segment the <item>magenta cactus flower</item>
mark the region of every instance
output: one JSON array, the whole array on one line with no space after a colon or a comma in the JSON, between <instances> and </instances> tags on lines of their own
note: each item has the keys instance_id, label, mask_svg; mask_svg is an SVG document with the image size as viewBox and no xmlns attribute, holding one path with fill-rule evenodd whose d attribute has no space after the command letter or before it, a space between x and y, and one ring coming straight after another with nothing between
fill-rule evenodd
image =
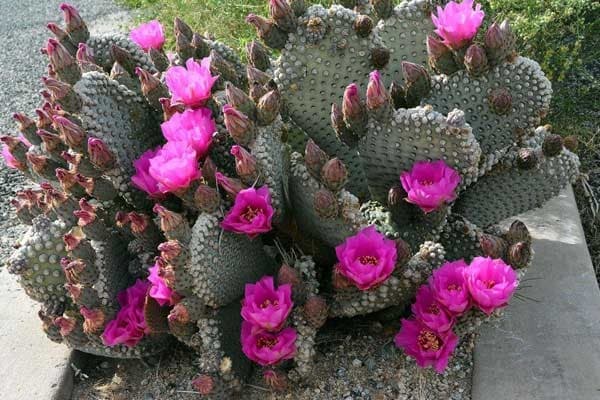
<instances>
[{"instance_id":1,"label":"magenta cactus flower","mask_svg":"<svg viewBox=\"0 0 600 400\"><path fill-rule=\"evenodd\" d=\"M143 23L130 31L130 39L141 47L144 51L148 52L151 49L161 50L165 41L165 37L162 25L156 20L152 20L146 23Z\"/></svg>"},{"instance_id":2,"label":"magenta cactus flower","mask_svg":"<svg viewBox=\"0 0 600 400\"><path fill-rule=\"evenodd\" d=\"M195 150L198 158L202 158L206 155L210 148L213 134L217 131L211 112L208 108L201 108L197 109L188 109L181 113L176 113L168 120L160 125L164 136L170 142L176 142L185 143Z\"/></svg>"},{"instance_id":3,"label":"magenta cactus flower","mask_svg":"<svg viewBox=\"0 0 600 400\"><path fill-rule=\"evenodd\" d=\"M131 347L135 346L149 331L145 319L143 310L146 295L150 287L150 282L138 279L134 285L122 291L117 295L117 299L121 308L114 319L107 324L102 336L103 343L108 346L113 346L121 344Z\"/></svg>"},{"instance_id":4,"label":"magenta cactus flower","mask_svg":"<svg viewBox=\"0 0 600 400\"><path fill-rule=\"evenodd\" d=\"M475 36L484 19L485 13L481 9L481 4L476 4L473 9L473 0L464 0L460 3L453 1L449 2L444 8L437 6L437 15L432 13L431 17L433 23L436 28L435 33L442 38L444 43L449 47L455 50L462 48L470 43Z\"/></svg>"},{"instance_id":5,"label":"magenta cactus flower","mask_svg":"<svg viewBox=\"0 0 600 400\"><path fill-rule=\"evenodd\" d=\"M5 143L2 147L2 155L4 159L6 166L12 169L22 169L23 167L22 163L21 163L14 157L9 148Z\"/></svg>"},{"instance_id":6,"label":"magenta cactus flower","mask_svg":"<svg viewBox=\"0 0 600 400\"><path fill-rule=\"evenodd\" d=\"M188 188L192 181L198 179L201 175L197 159L196 151L187 144L182 142L167 142L149 161L149 173L157 182L158 189L163 193L179 193Z\"/></svg>"},{"instance_id":7,"label":"magenta cactus flower","mask_svg":"<svg viewBox=\"0 0 600 400\"><path fill-rule=\"evenodd\" d=\"M429 280L429 284L437 301L443 305L447 310L456 315L460 315L467 311L470 306L470 295L465 281L464 270L469 266L462 260L444 263L440 268L434 270Z\"/></svg>"},{"instance_id":8,"label":"magenta cactus flower","mask_svg":"<svg viewBox=\"0 0 600 400\"><path fill-rule=\"evenodd\" d=\"M239 191L235 199L234 205L221 223L222 228L228 231L245 234L251 239L272 229L271 223L274 214L274 210L271 204L271 196L267 185L258 189L250 188Z\"/></svg>"},{"instance_id":9,"label":"magenta cactus flower","mask_svg":"<svg viewBox=\"0 0 600 400\"><path fill-rule=\"evenodd\" d=\"M397 259L397 252L395 242L388 239L382 234L376 231L374 225L363 229L355 235L346 239L345 242L337 246L335 250L339 263L337 267L338 272L349 280L357 287L361 290L368 290L387 280L394 270Z\"/></svg>"},{"instance_id":10,"label":"magenta cactus flower","mask_svg":"<svg viewBox=\"0 0 600 400\"><path fill-rule=\"evenodd\" d=\"M493 259L489 257L477 257L472 260L470 265L464 270L467 286L475 305L485 313L489 315L495 310L506 305L509 301L514 293L518 285L517 275L515 271L501 259Z\"/></svg>"},{"instance_id":11,"label":"magenta cactus flower","mask_svg":"<svg viewBox=\"0 0 600 400\"><path fill-rule=\"evenodd\" d=\"M403 189L408 193L407 201L418 206L423 212L428 213L437 209L442 205L456 199L456 189L461 180L459 174L442 160L436 161L420 161L415 163L410 171L402 173L400 179Z\"/></svg>"},{"instance_id":12,"label":"magenta cactus flower","mask_svg":"<svg viewBox=\"0 0 600 400\"><path fill-rule=\"evenodd\" d=\"M207 58L202 59L200 63L195 62L192 58L188 59L186 63L186 68L179 66L170 67L166 72L166 76L165 81L172 95L172 103L179 103L191 108L202 107L211 96L212 87L219 77L217 76L212 76L210 69L211 60L209 56Z\"/></svg>"},{"instance_id":13,"label":"magenta cactus flower","mask_svg":"<svg viewBox=\"0 0 600 400\"><path fill-rule=\"evenodd\" d=\"M411 309L416 318L426 326L431 329L437 332L445 332L452 328L454 321L454 317L446 310L444 306L435 299L433 290L427 285L423 285L417 290L415 303L413 304Z\"/></svg>"},{"instance_id":14,"label":"magenta cactus flower","mask_svg":"<svg viewBox=\"0 0 600 400\"><path fill-rule=\"evenodd\" d=\"M158 200L164 197L164 195L158 187L158 181L154 178L152 176L149 171L150 165L150 159L156 156L160 148L161 147L149 150L143 153L134 163L134 167L136 172L131 179L133 186L147 193L150 197Z\"/></svg>"},{"instance_id":15,"label":"magenta cactus flower","mask_svg":"<svg viewBox=\"0 0 600 400\"><path fill-rule=\"evenodd\" d=\"M274 280L272 276L265 276L259 280L256 284L246 284L245 289L245 296L243 300L241 314L244 319L256 326L268 331L277 331L281 329L292 310L293 305L292 298L292 286L288 284L281 285L276 289L274 285Z\"/></svg>"},{"instance_id":16,"label":"magenta cactus flower","mask_svg":"<svg viewBox=\"0 0 600 400\"><path fill-rule=\"evenodd\" d=\"M160 274L160 268L157 262L153 267L149 269L150 275L148 276L148 280L151 284L151 286L148 293L150 297L154 298L161 306L167 305L171 306L177 303L181 298L181 296L167 285L165 281Z\"/></svg>"},{"instance_id":17,"label":"magenta cactus flower","mask_svg":"<svg viewBox=\"0 0 600 400\"><path fill-rule=\"evenodd\" d=\"M451 330L444 332L438 332L428 327L418 320L408 319L402 319L400 332L394 337L394 342L397 347L403 349L406 354L414 358L419 366L423 368L432 366L436 372L443 373L447 366L451 355L458 343L458 336Z\"/></svg>"},{"instance_id":18,"label":"magenta cactus flower","mask_svg":"<svg viewBox=\"0 0 600 400\"><path fill-rule=\"evenodd\" d=\"M291 359L295 357L296 353L296 347L295 343L297 336L296 330L288 327L277 333L273 333L265 331L249 322L243 320L242 324L241 335L242 350L249 359L263 366L267 366L276 364L283 360Z\"/></svg>"}]
</instances>

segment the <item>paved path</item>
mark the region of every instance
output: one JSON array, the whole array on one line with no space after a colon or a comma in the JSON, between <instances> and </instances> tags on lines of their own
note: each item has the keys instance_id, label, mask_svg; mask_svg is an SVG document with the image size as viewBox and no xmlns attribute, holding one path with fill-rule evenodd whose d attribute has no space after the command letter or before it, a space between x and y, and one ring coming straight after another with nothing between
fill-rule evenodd
<instances>
[{"instance_id":1,"label":"paved path","mask_svg":"<svg viewBox=\"0 0 600 400\"><path fill-rule=\"evenodd\" d=\"M70 352L65 346L55 344L46 339L36 315L38 306L26 296L16 282L15 277L8 274L5 269L0 269L0 399L5 400L61 400L65 398L64 391L69 392L70 376L68 367ZM14 111L23 111L33 115L33 111L39 104L40 96L35 94L41 89L40 80L48 60L38 52L51 33L44 27L48 21L60 22L63 13L59 10L60 0L0 0L0 37L2 41L0 48L0 135L15 131L15 126L11 116ZM0 266L11 251L11 247L23 232L23 227L19 226L8 203L15 190L23 186L24 182L20 175L8 169L0 161ZM109 0L74 0L69 2L79 9L93 31L113 30L127 18L126 14Z\"/></svg>"},{"instance_id":2,"label":"paved path","mask_svg":"<svg viewBox=\"0 0 600 400\"><path fill-rule=\"evenodd\" d=\"M473 383L473 400L600 400L600 295L572 191L570 188L540 210L526 213L521 218L531 230L534 237L535 260L522 285L531 287L521 289L520 293L538 301L525 301L513 300L506 312L506 316L497 326L489 325L484 328L475 350L475 363Z\"/></svg>"}]
</instances>

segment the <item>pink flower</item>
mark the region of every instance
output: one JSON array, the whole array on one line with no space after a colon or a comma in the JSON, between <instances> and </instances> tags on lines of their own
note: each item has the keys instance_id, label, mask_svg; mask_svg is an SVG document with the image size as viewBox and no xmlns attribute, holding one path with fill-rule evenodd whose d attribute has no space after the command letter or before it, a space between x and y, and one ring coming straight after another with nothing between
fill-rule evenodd
<instances>
[{"instance_id":1,"label":"pink flower","mask_svg":"<svg viewBox=\"0 0 600 400\"><path fill-rule=\"evenodd\" d=\"M117 299L121 307L116 317L107 324L102 336L103 343L108 346L114 346L118 344L125 344L126 346L133 347L149 332L144 316L144 305L146 295L150 286L149 282L138 279L134 285L122 291L118 294Z\"/></svg>"},{"instance_id":2,"label":"pink flower","mask_svg":"<svg viewBox=\"0 0 600 400\"><path fill-rule=\"evenodd\" d=\"M458 338L452 330L444 332L437 332L429 328L417 320L407 319L403 319L401 328L399 333L395 336L394 341L396 346L403 349L406 354L414 358L419 366L423 368L429 366L433 366L436 372L441 373L446 369L450 356L456 347L458 342Z\"/></svg>"},{"instance_id":3,"label":"pink flower","mask_svg":"<svg viewBox=\"0 0 600 400\"><path fill-rule=\"evenodd\" d=\"M258 189L252 188L241 190L237 195L233 206L222 222L221 225L223 229L234 232L248 235L251 239L272 229L271 223L274 213L271 203L271 198L269 190L266 185Z\"/></svg>"},{"instance_id":4,"label":"pink flower","mask_svg":"<svg viewBox=\"0 0 600 400\"><path fill-rule=\"evenodd\" d=\"M5 161L6 166L13 169L20 169L23 167L21 163L13 156L9 148L5 143L2 148L2 155Z\"/></svg>"},{"instance_id":5,"label":"pink flower","mask_svg":"<svg viewBox=\"0 0 600 400\"><path fill-rule=\"evenodd\" d=\"M467 265L462 259L457 261L444 263L440 268L434 270L432 275L429 280L429 284L437 301L441 303L448 310L454 314L459 315L467 311L470 305L470 296L466 284L464 275L464 271Z\"/></svg>"},{"instance_id":6,"label":"pink flower","mask_svg":"<svg viewBox=\"0 0 600 400\"><path fill-rule=\"evenodd\" d=\"M417 290L415 303L413 304L411 309L416 318L426 326L431 329L437 332L444 332L450 330L454 323L454 319L443 306L435 299L434 294L430 287L426 285L423 285Z\"/></svg>"},{"instance_id":7,"label":"pink flower","mask_svg":"<svg viewBox=\"0 0 600 400\"><path fill-rule=\"evenodd\" d=\"M130 39L141 47L144 51L148 52L151 49L161 50L165 41L165 38L162 25L156 20L153 20L142 24L130 31Z\"/></svg>"},{"instance_id":8,"label":"pink flower","mask_svg":"<svg viewBox=\"0 0 600 400\"><path fill-rule=\"evenodd\" d=\"M394 270L397 259L397 252L395 243L376 231L375 226L370 226L365 228L353 236L346 239L344 243L338 245L335 249L338 260L337 271L352 282L356 286L361 290L367 290L387 280Z\"/></svg>"},{"instance_id":9,"label":"pink flower","mask_svg":"<svg viewBox=\"0 0 600 400\"><path fill-rule=\"evenodd\" d=\"M160 148L155 148L157 149L145 151L134 163L134 167L136 171L135 175L133 175L131 179L133 186L149 194L151 198L160 199L164 196L158 187L158 181L151 176L149 171L150 165L150 159L156 156Z\"/></svg>"},{"instance_id":10,"label":"pink flower","mask_svg":"<svg viewBox=\"0 0 600 400\"><path fill-rule=\"evenodd\" d=\"M416 162L410 172L403 172L400 179L402 186L408 195L407 201L416 205L421 208L423 212L428 213L434 211L444 203L453 201L456 197L455 190L461 180L459 174L453 169L447 166L443 160L433 161L434 162L424 161Z\"/></svg>"},{"instance_id":11,"label":"pink flower","mask_svg":"<svg viewBox=\"0 0 600 400\"><path fill-rule=\"evenodd\" d=\"M149 296L155 299L161 306L165 306L167 304L171 306L175 304L180 300L181 296L176 292L169 287L167 285L164 280L160 275L160 268L158 262L149 270L150 274L148 277L148 281L152 284L149 291Z\"/></svg>"},{"instance_id":12,"label":"pink flower","mask_svg":"<svg viewBox=\"0 0 600 400\"><path fill-rule=\"evenodd\" d=\"M173 193L187 189L192 182L200 177L200 172L195 150L185 143L179 142L168 142L158 150L155 156L149 160L149 174L156 180L159 191L163 193Z\"/></svg>"},{"instance_id":13,"label":"pink flower","mask_svg":"<svg viewBox=\"0 0 600 400\"><path fill-rule=\"evenodd\" d=\"M476 4L473 10L473 0L465 0L461 3L449 2L444 8L437 6L437 16L433 13L431 17L436 28L435 32L443 39L445 44L455 50L457 50L467 45L473 39L482 23L485 14L481 9L481 4Z\"/></svg>"},{"instance_id":14,"label":"pink flower","mask_svg":"<svg viewBox=\"0 0 600 400\"><path fill-rule=\"evenodd\" d=\"M213 84L218 80L218 76L212 76L210 69L211 58L207 57L202 59L201 63L197 63L191 58L186 61L186 68L179 66L172 66L166 72L166 76L165 81L172 95L172 103L182 103L189 107L196 107L203 106L210 97Z\"/></svg>"},{"instance_id":15,"label":"pink flower","mask_svg":"<svg viewBox=\"0 0 600 400\"><path fill-rule=\"evenodd\" d=\"M241 335L242 349L245 355L253 361L263 366L273 365L283 360L295 358L296 353L296 347L295 343L297 336L295 329L288 327L277 333L271 333L263 330L249 322L243 320L242 324Z\"/></svg>"},{"instance_id":16,"label":"pink flower","mask_svg":"<svg viewBox=\"0 0 600 400\"><path fill-rule=\"evenodd\" d=\"M268 331L276 331L281 329L292 310L293 304L291 297L292 292L292 288L290 284L281 285L275 290L273 277L269 276L265 276L255 284L246 284L245 289L245 296L243 300L241 314L245 320L259 327Z\"/></svg>"},{"instance_id":17,"label":"pink flower","mask_svg":"<svg viewBox=\"0 0 600 400\"><path fill-rule=\"evenodd\" d=\"M489 315L495 310L506 305L509 301L518 286L517 275L514 270L501 259L493 259L489 257L476 257L472 261L469 267L464 270L467 286L474 303L485 313Z\"/></svg>"},{"instance_id":18,"label":"pink flower","mask_svg":"<svg viewBox=\"0 0 600 400\"><path fill-rule=\"evenodd\" d=\"M210 147L213 133L217 130L209 109L205 108L194 109L188 109L182 113L176 113L167 121L161 124L161 128L164 136L169 142L178 142L187 144L195 150L198 158L204 158Z\"/></svg>"}]
</instances>

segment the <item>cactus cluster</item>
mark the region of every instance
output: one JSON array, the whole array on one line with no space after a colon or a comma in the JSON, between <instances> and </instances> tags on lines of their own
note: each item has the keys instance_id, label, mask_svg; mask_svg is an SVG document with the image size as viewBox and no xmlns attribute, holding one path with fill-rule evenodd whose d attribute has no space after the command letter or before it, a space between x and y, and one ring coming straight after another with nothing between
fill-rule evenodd
<instances>
[{"instance_id":1,"label":"cactus cluster","mask_svg":"<svg viewBox=\"0 0 600 400\"><path fill-rule=\"evenodd\" d=\"M287 386L287 381L309 380L317 331L330 318L364 315L390 307L406 307L449 261L490 259L523 271L532 261L531 236L518 220L506 231L494 225L504 219L541 205L578 177L579 159L549 126L537 127L548 110L552 88L536 62L516 55L514 35L507 20L476 36L484 14L468 0L436 10L427 0L406 0L394 8L390 0L349 1L326 8L299 0L269 0L269 17L250 14L246 20L256 27L259 39L247 45L247 67L233 50L214 39L198 34L180 19L175 20L176 52L164 52L162 26L155 21L139 27L130 35L91 36L78 11L63 3L66 27L48 24L54 36L43 49L50 61L36 120L16 112L20 135L2 137L7 164L22 171L35 185L19 192L13 202L19 220L31 226L7 264L30 296L41 303L39 315L48 338L86 352L113 357L142 357L165 350L172 339L180 340L196 353L199 372L191 387L210 398L227 399L242 388L254 361L265 367L264 379L274 390ZM277 314L283 305L273 295L285 292L288 312L276 327L265 327L248 316L247 307ZM454 13L469 13L461 34L445 28ZM252 307L252 291L269 276L272 290ZM420 334L433 345L442 336L423 329ZM457 320L458 332L469 323L471 312ZM276 60L268 48L281 51Z\"/></svg>"}]
</instances>

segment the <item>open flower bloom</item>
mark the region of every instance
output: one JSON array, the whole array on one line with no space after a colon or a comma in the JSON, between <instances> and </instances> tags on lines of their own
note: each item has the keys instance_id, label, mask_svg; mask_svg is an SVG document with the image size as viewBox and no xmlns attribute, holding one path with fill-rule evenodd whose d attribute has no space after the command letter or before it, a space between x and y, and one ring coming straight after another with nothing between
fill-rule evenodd
<instances>
[{"instance_id":1,"label":"open flower bloom","mask_svg":"<svg viewBox=\"0 0 600 400\"><path fill-rule=\"evenodd\" d=\"M434 294L430 287L426 285L423 285L417 290L415 303L412 306L412 311L416 318L426 326L431 329L437 332L445 332L452 328L454 321L454 317L448 313L443 306L435 299Z\"/></svg>"},{"instance_id":2,"label":"open flower bloom","mask_svg":"<svg viewBox=\"0 0 600 400\"><path fill-rule=\"evenodd\" d=\"M515 271L501 259L493 259L489 257L476 257L472 261L469 267L464 270L467 286L474 303L484 312L489 315L496 309L504 306L508 303L515 291L518 285L517 275Z\"/></svg>"},{"instance_id":3,"label":"open flower bloom","mask_svg":"<svg viewBox=\"0 0 600 400\"><path fill-rule=\"evenodd\" d=\"M432 365L436 372L441 373L446 369L450 356L456 347L458 342L458 336L451 330L444 332L436 332L417 320L409 319L402 319L402 325L399 333L395 336L394 341L396 346L403 349L406 354L414 358L419 366L423 368Z\"/></svg>"},{"instance_id":4,"label":"open flower bloom","mask_svg":"<svg viewBox=\"0 0 600 400\"><path fill-rule=\"evenodd\" d=\"M131 179L133 186L145 192L150 195L150 197L157 199L164 197L158 186L158 181L151 176L149 171L150 165L150 161L158 152L159 148L147 151L140 156L134 163L134 167L136 171L135 175L133 175Z\"/></svg>"},{"instance_id":5,"label":"open flower bloom","mask_svg":"<svg viewBox=\"0 0 600 400\"><path fill-rule=\"evenodd\" d=\"M203 58L199 64L191 58L186 61L186 68L179 66L172 66L166 72L166 76L165 81L172 95L172 103L181 103L189 107L196 108L204 105L211 95L212 86L218 78L218 76L212 76L210 69L211 58Z\"/></svg>"},{"instance_id":6,"label":"open flower bloom","mask_svg":"<svg viewBox=\"0 0 600 400\"><path fill-rule=\"evenodd\" d=\"M144 23L130 31L130 39L141 47L144 51L148 52L151 49L161 50L165 41L165 37L162 25L157 20L154 20Z\"/></svg>"},{"instance_id":7,"label":"open flower bloom","mask_svg":"<svg viewBox=\"0 0 600 400\"><path fill-rule=\"evenodd\" d=\"M2 155L4 159L6 166L13 169L20 169L22 168L22 164L14 157L9 148L5 143L2 148Z\"/></svg>"},{"instance_id":8,"label":"open flower bloom","mask_svg":"<svg viewBox=\"0 0 600 400\"><path fill-rule=\"evenodd\" d=\"M209 150L212 140L212 136L216 131L216 127L211 115L211 111L206 108L200 108L195 110L188 109L182 113L176 113L167 121L161 124L161 128L164 136L169 142L176 142L185 143L195 150L198 158L203 158Z\"/></svg>"},{"instance_id":9,"label":"open flower bloom","mask_svg":"<svg viewBox=\"0 0 600 400\"><path fill-rule=\"evenodd\" d=\"M185 143L179 142L167 142L149 161L149 174L158 182L157 186L160 192L165 193L175 193L187 189L191 182L201 177L195 150Z\"/></svg>"},{"instance_id":10,"label":"open flower bloom","mask_svg":"<svg viewBox=\"0 0 600 400\"><path fill-rule=\"evenodd\" d=\"M290 284L281 285L275 290L273 277L269 276L265 276L255 284L246 284L245 289L245 296L242 303L241 316L247 321L259 327L268 331L276 331L281 329L292 310L292 288Z\"/></svg>"},{"instance_id":11,"label":"open flower bloom","mask_svg":"<svg viewBox=\"0 0 600 400\"><path fill-rule=\"evenodd\" d=\"M347 238L345 242L337 246L335 250L339 263L337 267L338 272L349 280L361 290L367 290L387 280L394 270L397 259L397 250L394 241L388 239L382 234L376 231L375 226L370 226L360 231L354 236Z\"/></svg>"},{"instance_id":12,"label":"open flower bloom","mask_svg":"<svg viewBox=\"0 0 600 400\"><path fill-rule=\"evenodd\" d=\"M461 315L470 307L470 295L465 280L464 271L467 265L462 259L457 261L444 263L440 268L434 270L429 280L429 284L437 301L443 305L447 310L456 315Z\"/></svg>"},{"instance_id":13,"label":"open flower bloom","mask_svg":"<svg viewBox=\"0 0 600 400\"><path fill-rule=\"evenodd\" d=\"M402 173L400 179L403 188L408 195L407 201L420 207L424 213L428 213L438 209L442 204L456 200L456 194L455 190L461 180L459 174L442 160L437 161L420 161L415 163L411 171Z\"/></svg>"},{"instance_id":14,"label":"open flower bloom","mask_svg":"<svg viewBox=\"0 0 600 400\"><path fill-rule=\"evenodd\" d=\"M149 282L138 279L134 285L122 291L117 295L117 299L121 308L114 319L107 324L102 336L103 343L108 346L113 346L121 344L131 347L135 346L149 331L144 316L144 307L145 297L150 286Z\"/></svg>"},{"instance_id":15,"label":"open flower bloom","mask_svg":"<svg viewBox=\"0 0 600 400\"><path fill-rule=\"evenodd\" d=\"M175 304L179 301L180 297L177 292L168 287L164 280L160 275L160 268L157 262L150 270L150 275L148 276L148 280L151 284L149 292L149 296L153 298L162 306L169 305L171 306Z\"/></svg>"},{"instance_id":16,"label":"open flower bloom","mask_svg":"<svg viewBox=\"0 0 600 400\"><path fill-rule=\"evenodd\" d=\"M271 224L274 212L271 202L271 198L269 190L267 186L262 186L260 189L250 188L239 191L237 195L233 206L225 217L221 224L222 228L226 230L242 234L246 234L248 237L253 238L272 229Z\"/></svg>"},{"instance_id":17,"label":"open flower bloom","mask_svg":"<svg viewBox=\"0 0 600 400\"><path fill-rule=\"evenodd\" d=\"M485 14L481 9L481 4L476 4L473 9L473 0L464 0L460 3L451 0L444 8L437 6L437 15L432 14L431 18L433 23L436 28L435 33L441 37L446 45L452 49L457 50L469 44L476 34L483 21Z\"/></svg>"},{"instance_id":18,"label":"open flower bloom","mask_svg":"<svg viewBox=\"0 0 600 400\"><path fill-rule=\"evenodd\" d=\"M296 347L295 343L297 336L295 329L291 328L286 328L277 333L272 333L265 331L249 322L242 321L241 337L242 349L245 355L251 360L263 366L273 365L283 360L292 359L296 354Z\"/></svg>"}]
</instances>

